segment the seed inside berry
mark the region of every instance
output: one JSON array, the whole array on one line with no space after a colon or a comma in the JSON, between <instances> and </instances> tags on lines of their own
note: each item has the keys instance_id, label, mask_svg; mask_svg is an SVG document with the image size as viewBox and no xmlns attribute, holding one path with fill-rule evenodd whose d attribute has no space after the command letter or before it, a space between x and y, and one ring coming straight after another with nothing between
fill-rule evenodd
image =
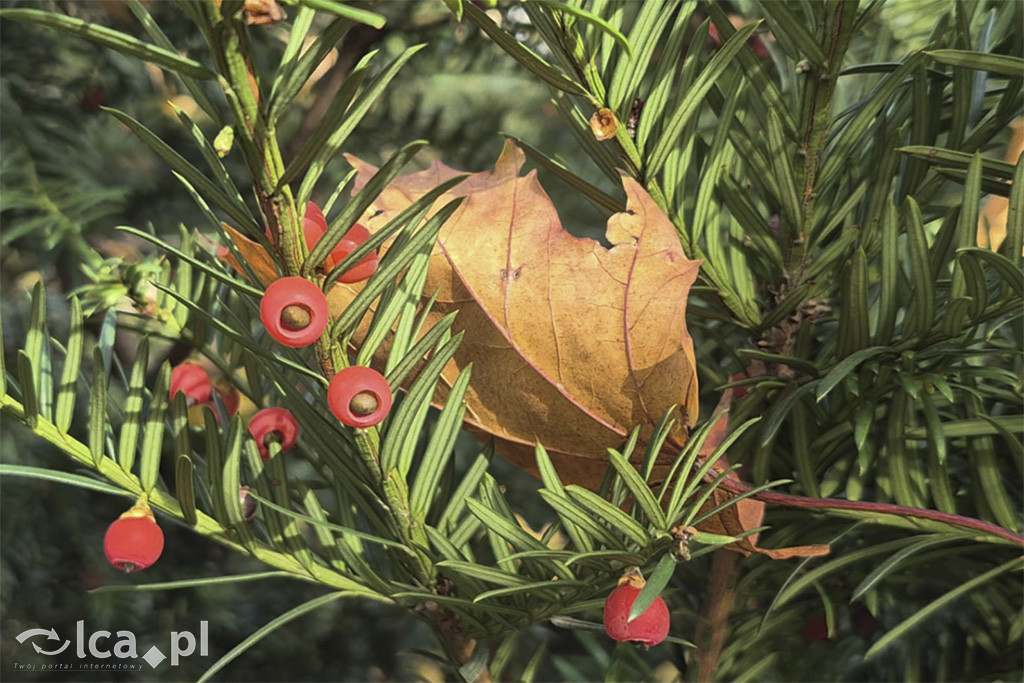
<instances>
[{"instance_id":1,"label":"seed inside berry","mask_svg":"<svg viewBox=\"0 0 1024 683\"><path fill-rule=\"evenodd\" d=\"M255 440L260 453L260 457L265 460L270 457L269 444L274 441L280 444L280 449L282 453L289 451L296 443L299 432L299 426L293 415L287 409L278 407L263 408L253 416L249 424L249 430Z\"/></svg>"},{"instance_id":2,"label":"seed inside berry","mask_svg":"<svg viewBox=\"0 0 1024 683\"><path fill-rule=\"evenodd\" d=\"M298 304L291 304L283 308L280 317L281 325L285 328L291 331L299 331L304 329L309 326L312 321L311 311L305 306Z\"/></svg>"},{"instance_id":3,"label":"seed inside berry","mask_svg":"<svg viewBox=\"0 0 1024 683\"><path fill-rule=\"evenodd\" d=\"M370 415L378 409L379 405L379 401L376 395L366 390L355 395L352 399L349 406L352 413L359 416L363 416Z\"/></svg>"}]
</instances>

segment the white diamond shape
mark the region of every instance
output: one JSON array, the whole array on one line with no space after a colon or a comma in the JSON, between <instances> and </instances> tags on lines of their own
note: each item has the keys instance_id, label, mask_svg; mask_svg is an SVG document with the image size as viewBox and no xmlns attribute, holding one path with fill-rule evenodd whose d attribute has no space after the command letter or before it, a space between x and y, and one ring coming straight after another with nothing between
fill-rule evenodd
<instances>
[{"instance_id":1,"label":"white diamond shape","mask_svg":"<svg viewBox=\"0 0 1024 683\"><path fill-rule=\"evenodd\" d=\"M151 666L154 670L166 657L156 646L152 646L149 650L143 657Z\"/></svg>"}]
</instances>

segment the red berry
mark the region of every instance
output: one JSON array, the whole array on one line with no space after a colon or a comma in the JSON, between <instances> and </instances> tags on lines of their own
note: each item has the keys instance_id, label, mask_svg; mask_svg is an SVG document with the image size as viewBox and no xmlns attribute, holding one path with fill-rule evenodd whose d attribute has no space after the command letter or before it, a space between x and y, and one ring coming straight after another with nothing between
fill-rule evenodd
<instances>
[{"instance_id":1,"label":"red berry","mask_svg":"<svg viewBox=\"0 0 1024 683\"><path fill-rule=\"evenodd\" d=\"M313 282L300 277L285 277L273 282L267 289L261 301L260 312L263 325L274 339L283 345L291 347L300 347L309 345L316 341L326 328L329 316L327 300L322 290Z\"/></svg>"},{"instance_id":2,"label":"red berry","mask_svg":"<svg viewBox=\"0 0 1024 683\"><path fill-rule=\"evenodd\" d=\"M325 259L322 265L324 270L330 270L350 254L370 237L370 231L360 224L356 224L346 234L339 243ZM326 218L319 207L314 202L308 202L302 222L303 232L308 250L312 251L328 229ZM346 283L358 282L369 278L377 269L379 262L376 252L371 252L357 264L340 276L339 281ZM273 242L274 237L268 226L266 233L269 240Z\"/></svg>"},{"instance_id":3,"label":"red berry","mask_svg":"<svg viewBox=\"0 0 1024 683\"><path fill-rule=\"evenodd\" d=\"M249 422L249 430L256 442L262 459L267 460L270 456L267 442L269 438L275 438L279 440L282 452L286 452L294 446L297 440L299 432L299 426L293 415L286 408L265 408L256 413Z\"/></svg>"},{"instance_id":4,"label":"red berry","mask_svg":"<svg viewBox=\"0 0 1024 683\"><path fill-rule=\"evenodd\" d=\"M364 428L376 425L384 419L392 405L392 392L386 380L381 374L370 368L362 366L352 366L343 369L332 378L328 391L328 403L335 416L343 423L351 427Z\"/></svg>"},{"instance_id":5,"label":"red berry","mask_svg":"<svg viewBox=\"0 0 1024 683\"><path fill-rule=\"evenodd\" d=\"M355 224L346 234L332 252L327 262L327 267L332 268L343 261L350 254L367 240L370 236L370 231L360 224ZM354 266L346 271L338 278L340 282L347 283L359 282L367 279L377 270L379 263L377 252L371 252Z\"/></svg>"},{"instance_id":6,"label":"red berry","mask_svg":"<svg viewBox=\"0 0 1024 683\"><path fill-rule=\"evenodd\" d=\"M239 391L228 381L221 379L216 382L214 388L220 396L224 404L226 412L230 416L235 415L240 407L241 397Z\"/></svg>"},{"instance_id":7,"label":"red berry","mask_svg":"<svg viewBox=\"0 0 1024 683\"><path fill-rule=\"evenodd\" d=\"M164 544L164 537L162 531L153 518L151 513L147 514L139 508L133 508L108 527L104 540L104 552L109 562L115 567L126 572L141 570L151 566L161 555Z\"/></svg>"},{"instance_id":8,"label":"red berry","mask_svg":"<svg viewBox=\"0 0 1024 683\"><path fill-rule=\"evenodd\" d=\"M619 586L610 593L605 603L603 621L607 634L616 640L634 642L649 648L663 641L668 635L670 620L669 612L666 604L660 596L640 615L632 621L628 621L630 611L635 600L641 589L628 582Z\"/></svg>"},{"instance_id":9,"label":"red berry","mask_svg":"<svg viewBox=\"0 0 1024 683\"><path fill-rule=\"evenodd\" d=\"M321 209L314 203L310 201L307 204L302 223L303 231L307 240L307 244L311 249L327 230L327 221Z\"/></svg>"},{"instance_id":10,"label":"red berry","mask_svg":"<svg viewBox=\"0 0 1024 683\"><path fill-rule=\"evenodd\" d=\"M327 229L327 225L325 217L319 207L314 202L308 202L302 222L303 233L306 241L307 249L310 251ZM265 231L268 240L273 243L275 240L275 236L268 225Z\"/></svg>"},{"instance_id":11,"label":"red berry","mask_svg":"<svg viewBox=\"0 0 1024 683\"><path fill-rule=\"evenodd\" d=\"M357 223L350 228L348 232L344 235L344 239L348 239L360 245L370 238L371 234L367 228L361 224Z\"/></svg>"},{"instance_id":12,"label":"red berry","mask_svg":"<svg viewBox=\"0 0 1024 683\"><path fill-rule=\"evenodd\" d=\"M320 208L314 202L308 202L302 222L303 233L306 241L307 250L311 252L327 230L327 222L325 217Z\"/></svg>"},{"instance_id":13,"label":"red berry","mask_svg":"<svg viewBox=\"0 0 1024 683\"><path fill-rule=\"evenodd\" d=\"M193 361L185 361L172 369L170 383L170 397L172 401L179 391L185 394L189 405L203 404L210 400L213 388L209 375L200 363Z\"/></svg>"}]
</instances>

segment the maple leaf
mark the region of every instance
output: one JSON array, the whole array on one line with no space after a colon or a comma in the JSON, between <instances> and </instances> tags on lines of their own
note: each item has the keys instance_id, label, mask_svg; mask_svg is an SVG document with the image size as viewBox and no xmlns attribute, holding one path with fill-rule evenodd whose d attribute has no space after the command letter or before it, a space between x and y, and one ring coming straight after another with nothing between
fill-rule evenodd
<instances>
[{"instance_id":1,"label":"maple leaf","mask_svg":"<svg viewBox=\"0 0 1024 683\"><path fill-rule=\"evenodd\" d=\"M497 451L517 466L537 475L533 444L542 442L563 482L598 490L606 468L605 449L618 447L635 424L642 425L640 443L646 442L663 413L676 405L676 422L651 477L657 483L684 443L698 410L696 362L685 319L687 298L700 264L685 257L674 226L638 183L623 175L628 209L609 218L606 234L610 247L567 233L533 172L520 177L524 154L508 142L493 171L473 174L434 204L436 208L456 197L467 198L440 231L424 292L437 294L434 319L458 310L454 331L466 331L463 343L442 376L450 384L464 366L473 363L473 379L466 397L468 426L483 437L495 439ZM370 206L361 222L374 232L432 188L459 173L436 161L429 170L396 178ZM748 497L698 525L703 532L734 536L761 526L765 504ZM745 554L756 552L776 558L826 554L829 546L817 545L777 549L760 548L756 533L726 547ZM358 170L354 191L358 191L377 169L352 156L345 157ZM727 433L724 419L704 443L704 458L714 451ZM705 506L709 509L737 496L719 487ZM332 304L342 308L347 298L331 290ZM448 392L443 386L434 400L442 404ZM720 411L729 406L731 389L723 396ZM729 467L723 458L715 467Z\"/></svg>"},{"instance_id":2,"label":"maple leaf","mask_svg":"<svg viewBox=\"0 0 1024 683\"><path fill-rule=\"evenodd\" d=\"M700 264L684 255L674 226L637 182L623 176L628 209L609 218L606 235L610 249L594 240L572 236L562 228L556 212L533 172L521 177L518 173L525 159L521 151L509 142L492 172L474 174L437 201L437 207L457 196L467 197L439 233L424 292L438 291L434 319L458 310L454 331L466 331L465 338L443 377L450 384L463 366L473 363L473 379L466 397L468 428L487 438L494 438L498 452L519 467L535 474L534 443L543 443L563 480L596 490L606 467L605 449L619 447L635 425L642 425L641 442L649 438L663 414L676 405L676 425L668 439L669 449L681 448L698 410L696 367L692 343L685 320L687 298ZM459 173L437 162L427 171L396 178L373 203L362 221L373 232L434 186ZM356 192L376 169L352 157L347 157L357 170ZM447 392L444 387L434 399L443 403Z\"/></svg>"}]
</instances>

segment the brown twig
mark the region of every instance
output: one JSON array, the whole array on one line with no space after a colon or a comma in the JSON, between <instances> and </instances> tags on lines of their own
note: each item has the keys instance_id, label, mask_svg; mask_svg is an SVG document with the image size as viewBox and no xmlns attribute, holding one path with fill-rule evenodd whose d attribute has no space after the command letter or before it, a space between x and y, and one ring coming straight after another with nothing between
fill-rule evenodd
<instances>
[{"instance_id":1,"label":"brown twig","mask_svg":"<svg viewBox=\"0 0 1024 683\"><path fill-rule=\"evenodd\" d=\"M427 602L421 607L424 611L432 616L449 655L455 662L461 666L465 664L472 658L477 646L477 641L466 635L458 615L437 602ZM442 578L434 591L440 595L452 595L452 586L448 581ZM485 665L473 683L491 683L489 668Z\"/></svg>"},{"instance_id":2,"label":"brown twig","mask_svg":"<svg viewBox=\"0 0 1024 683\"><path fill-rule=\"evenodd\" d=\"M698 683L708 683L713 680L726 639L728 628L728 618L735 599L735 592L733 581L741 556L737 553L719 550L714 555L711 573L710 593L705 616L697 630L696 637L698 669L697 678Z\"/></svg>"}]
</instances>

